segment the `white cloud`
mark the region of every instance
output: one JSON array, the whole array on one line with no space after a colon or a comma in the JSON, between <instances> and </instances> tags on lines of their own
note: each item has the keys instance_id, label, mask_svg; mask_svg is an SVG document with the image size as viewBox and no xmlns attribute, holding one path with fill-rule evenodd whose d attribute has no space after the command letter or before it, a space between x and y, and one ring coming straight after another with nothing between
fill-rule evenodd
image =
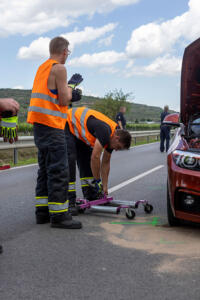
<instances>
[{"instance_id":1,"label":"white cloud","mask_svg":"<svg viewBox=\"0 0 200 300\"><path fill-rule=\"evenodd\" d=\"M111 4L112 3L116 5L126 5L136 3L137 3L141 0L134 0L136 1L128 0L111 0Z\"/></svg>"},{"instance_id":2,"label":"white cloud","mask_svg":"<svg viewBox=\"0 0 200 300\"><path fill-rule=\"evenodd\" d=\"M145 71L151 75L151 74L154 75L164 74L169 75L175 75L179 73L181 69L182 58L172 57L168 56L170 55L166 55L163 57L159 57L152 62L152 63L145 67Z\"/></svg>"},{"instance_id":3,"label":"white cloud","mask_svg":"<svg viewBox=\"0 0 200 300\"><path fill-rule=\"evenodd\" d=\"M30 47L21 47L18 52L17 56L21 59L38 59L47 58L49 55L49 46L50 38L44 37L46 38L41 37L38 39L33 41L29 46Z\"/></svg>"},{"instance_id":4,"label":"white cloud","mask_svg":"<svg viewBox=\"0 0 200 300\"><path fill-rule=\"evenodd\" d=\"M102 73L106 73L113 74L119 73L119 69L116 68L111 66L112 67L105 67L100 69L101 74Z\"/></svg>"},{"instance_id":5,"label":"white cloud","mask_svg":"<svg viewBox=\"0 0 200 300\"><path fill-rule=\"evenodd\" d=\"M149 64L150 65L140 67L136 66L131 69L130 68L128 74L126 71L126 76L129 77L136 75L148 76L151 77L161 75L176 75L180 73L182 60L183 59L172 56L166 55L165 56L156 58L154 61Z\"/></svg>"},{"instance_id":6,"label":"white cloud","mask_svg":"<svg viewBox=\"0 0 200 300\"><path fill-rule=\"evenodd\" d=\"M24 89L24 86L20 85L16 86L15 86L11 89Z\"/></svg>"},{"instance_id":7,"label":"white cloud","mask_svg":"<svg viewBox=\"0 0 200 300\"><path fill-rule=\"evenodd\" d=\"M87 67L91 67L106 66L111 65L118 62L126 59L126 55L125 57L124 53L118 53L114 51L103 51L105 52L96 53L89 55L91 54L85 54L78 58L75 58L69 61L68 65L81 67L82 66Z\"/></svg>"},{"instance_id":8,"label":"white cloud","mask_svg":"<svg viewBox=\"0 0 200 300\"><path fill-rule=\"evenodd\" d=\"M115 23L110 23L106 25L101 27L96 28L90 27L85 27L83 31L74 31L69 33L63 34L61 35L65 38L68 39L70 43L70 47L73 49L75 45L90 42L104 35L109 32L113 31L116 28L117 24Z\"/></svg>"},{"instance_id":9,"label":"white cloud","mask_svg":"<svg viewBox=\"0 0 200 300\"><path fill-rule=\"evenodd\" d=\"M86 96L99 97L100 97L100 95L91 91L91 90L86 89L86 90L83 91L83 95Z\"/></svg>"},{"instance_id":10,"label":"white cloud","mask_svg":"<svg viewBox=\"0 0 200 300\"><path fill-rule=\"evenodd\" d=\"M120 6L130 5L138 2L141 0L83 0L76 0L72 1L68 0L50 0L46 1L40 0L0 0L0 36L5 36L17 34L27 35L34 33L39 35L59 27L65 27L77 20L84 15L91 16L97 13L105 13L111 11Z\"/></svg>"},{"instance_id":11,"label":"white cloud","mask_svg":"<svg viewBox=\"0 0 200 300\"><path fill-rule=\"evenodd\" d=\"M129 59L128 64L127 62L126 68L131 68L134 64L134 60Z\"/></svg>"},{"instance_id":12,"label":"white cloud","mask_svg":"<svg viewBox=\"0 0 200 300\"><path fill-rule=\"evenodd\" d=\"M114 34L113 34L109 36L100 40L99 39L98 45L103 46L107 46L111 45L113 37L114 37Z\"/></svg>"},{"instance_id":13,"label":"white cloud","mask_svg":"<svg viewBox=\"0 0 200 300\"><path fill-rule=\"evenodd\" d=\"M170 37L167 30L163 29L167 27L153 23L148 23L150 24L144 25L133 31L131 38L128 42L126 48L127 54L131 57L137 58L152 57L159 55L165 52L170 50L173 43L176 39L174 36Z\"/></svg>"},{"instance_id":14,"label":"white cloud","mask_svg":"<svg viewBox=\"0 0 200 300\"><path fill-rule=\"evenodd\" d=\"M106 25L101 27L96 28L90 27L85 27L84 30L80 31L74 31L60 35L69 40L70 44L70 50L73 50L74 47L79 44L91 42L93 40L97 39L102 36L109 32L113 31L116 27L118 25L114 23L110 23ZM35 40L27 47L21 47L18 52L17 56L21 59L40 59L47 58L49 55L49 46L50 38L46 37L41 37L36 40Z\"/></svg>"},{"instance_id":15,"label":"white cloud","mask_svg":"<svg viewBox=\"0 0 200 300\"><path fill-rule=\"evenodd\" d=\"M133 31L130 39L127 44L126 51L128 56L134 58L154 57L162 54L171 51L177 42L181 42L181 39L186 39L187 41L191 41L200 36L200 9L199 0L190 0L188 4L189 6L189 10L183 14L172 19L159 24L154 22L149 24L143 25Z\"/></svg>"}]
</instances>

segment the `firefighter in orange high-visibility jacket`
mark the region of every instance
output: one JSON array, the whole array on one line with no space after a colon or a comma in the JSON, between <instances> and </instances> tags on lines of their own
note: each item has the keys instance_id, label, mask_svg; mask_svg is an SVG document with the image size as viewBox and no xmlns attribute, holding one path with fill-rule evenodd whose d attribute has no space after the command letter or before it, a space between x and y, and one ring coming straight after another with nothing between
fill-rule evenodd
<instances>
[{"instance_id":1,"label":"firefighter in orange high-visibility jacket","mask_svg":"<svg viewBox=\"0 0 200 300\"><path fill-rule=\"evenodd\" d=\"M36 189L35 205L36 221L37 224L42 224L50 221L51 227L71 229L79 229L83 225L78 221L73 220L68 208L69 204L68 197L68 183L69 175L66 138L64 130L66 122L68 105L71 102L73 91L78 84L83 80L81 74L74 74L67 84L67 73L64 65L70 52L68 49L69 42L65 39L61 37L57 37L52 39L49 46L50 54L50 58L39 67L36 74L33 86L28 113L27 122L33 124L34 130L34 137L35 143L38 149L38 162L39 166Z\"/></svg>"},{"instance_id":2,"label":"firefighter in orange high-visibility jacket","mask_svg":"<svg viewBox=\"0 0 200 300\"><path fill-rule=\"evenodd\" d=\"M69 166L74 165L72 161L71 165L70 159L74 160L74 156L76 156L77 164L79 169L82 191L85 198L89 200L93 200L101 197L103 193L108 194L108 179L110 168L110 163L111 155L113 150L120 150L129 149L131 142L131 136L128 131L120 129L116 129L117 124L105 115L97 111L83 107L75 107L68 110L67 115L66 133L68 142L67 142L70 146L72 154L68 156L69 162ZM76 179L75 172L70 168L70 174L68 195L70 203L70 210L73 215L78 215L78 210L76 206L76 187L75 183ZM101 158L102 150L103 151L102 160Z\"/></svg>"}]
</instances>

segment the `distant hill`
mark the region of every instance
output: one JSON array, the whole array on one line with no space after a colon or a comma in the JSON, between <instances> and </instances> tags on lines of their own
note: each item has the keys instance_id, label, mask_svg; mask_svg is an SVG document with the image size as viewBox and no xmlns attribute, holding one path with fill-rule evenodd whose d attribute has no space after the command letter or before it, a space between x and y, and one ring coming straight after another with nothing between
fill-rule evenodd
<instances>
[{"instance_id":1,"label":"distant hill","mask_svg":"<svg viewBox=\"0 0 200 300\"><path fill-rule=\"evenodd\" d=\"M136 121L142 122L147 121L152 121L159 122L160 120L160 115L162 111L162 108L154 106L142 105L144 104L131 103L131 107L130 111L126 114L126 117L127 121L135 122ZM19 102L20 104L19 122L24 122L26 121L27 111L29 103L31 92L31 90L15 89L0 89L0 98L13 98ZM92 108L95 101L101 99L97 97L87 96L83 96L81 102L76 103L76 106L86 106Z\"/></svg>"}]
</instances>

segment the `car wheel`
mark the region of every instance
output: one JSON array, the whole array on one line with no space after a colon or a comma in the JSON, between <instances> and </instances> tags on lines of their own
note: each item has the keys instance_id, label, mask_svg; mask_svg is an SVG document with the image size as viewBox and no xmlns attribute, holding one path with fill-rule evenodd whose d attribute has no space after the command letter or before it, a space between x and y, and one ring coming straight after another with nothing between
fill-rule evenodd
<instances>
[{"instance_id":1,"label":"car wheel","mask_svg":"<svg viewBox=\"0 0 200 300\"><path fill-rule=\"evenodd\" d=\"M171 207L170 198L168 186L168 183L167 185L167 210L168 222L170 226L179 226L180 224L180 220L178 218L174 217L173 212Z\"/></svg>"}]
</instances>

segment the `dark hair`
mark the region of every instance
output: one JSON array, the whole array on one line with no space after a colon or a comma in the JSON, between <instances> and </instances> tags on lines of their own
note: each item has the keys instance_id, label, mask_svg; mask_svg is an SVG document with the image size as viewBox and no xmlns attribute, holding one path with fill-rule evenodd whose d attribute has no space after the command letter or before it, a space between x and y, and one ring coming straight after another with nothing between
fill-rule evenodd
<instances>
[{"instance_id":1,"label":"dark hair","mask_svg":"<svg viewBox=\"0 0 200 300\"><path fill-rule=\"evenodd\" d=\"M126 130L120 129L116 129L116 135L120 137L119 142L123 144L124 148L125 149L129 149L131 145L131 142L132 138L130 133Z\"/></svg>"},{"instance_id":2,"label":"dark hair","mask_svg":"<svg viewBox=\"0 0 200 300\"><path fill-rule=\"evenodd\" d=\"M69 41L62 37L57 37L53 38L50 42L49 47L50 54L60 54L64 51L63 50L68 48L69 42Z\"/></svg>"}]
</instances>

